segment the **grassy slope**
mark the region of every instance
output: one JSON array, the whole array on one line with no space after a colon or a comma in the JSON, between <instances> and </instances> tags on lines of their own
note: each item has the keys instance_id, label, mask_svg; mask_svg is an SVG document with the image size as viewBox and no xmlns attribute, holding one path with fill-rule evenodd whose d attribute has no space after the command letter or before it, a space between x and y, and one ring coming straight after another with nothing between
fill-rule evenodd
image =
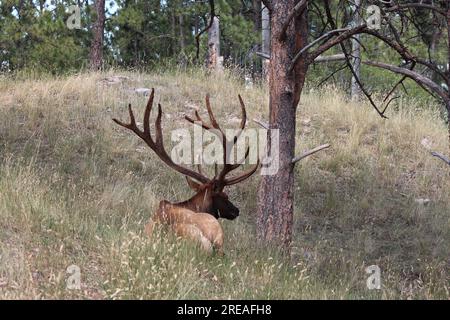
<instances>
[{"instance_id":1,"label":"grassy slope","mask_svg":"<svg viewBox=\"0 0 450 320\"><path fill-rule=\"evenodd\" d=\"M295 241L292 258L277 257L276 252L256 246L254 229L257 177L230 189L230 196L241 209L241 217L234 222L223 221L226 237L225 258L206 256L190 243L175 240L169 233L148 241L142 234L143 225L162 197L173 201L187 198L191 194L182 176L170 170L136 138L112 124L112 115L126 119L126 106L129 101L141 112L146 98L126 91L127 87L154 86L165 111L164 125L167 138L170 129L183 125L182 114L191 105L203 106L204 93L209 92L219 119L232 120L239 115L237 92L243 95L251 119L267 113L267 92L259 87L247 91L231 76L208 78L200 74L134 74L125 85L103 86L97 81L106 75L84 74L61 79L25 80L1 79L0 86L0 281L0 298L382 298L449 298L449 230L450 206L448 168L425 152L419 142L425 137L432 141L434 149L445 151L446 128L431 111L417 114L402 110L391 114L389 121L381 120L369 107L349 104L333 89L303 95L298 118L298 152L329 141L333 148L304 160L296 169ZM382 291L366 290L365 266L378 264L382 270ZM80 291L66 289L66 269L71 263L81 267L82 287ZM416 204L414 198L431 198L428 207Z\"/></svg>"}]
</instances>

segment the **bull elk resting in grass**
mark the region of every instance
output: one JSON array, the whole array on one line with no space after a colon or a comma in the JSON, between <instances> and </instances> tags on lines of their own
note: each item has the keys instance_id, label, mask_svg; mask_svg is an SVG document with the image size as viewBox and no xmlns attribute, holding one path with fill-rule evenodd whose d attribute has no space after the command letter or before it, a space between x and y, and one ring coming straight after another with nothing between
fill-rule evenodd
<instances>
[{"instance_id":1,"label":"bull elk resting in grass","mask_svg":"<svg viewBox=\"0 0 450 320\"><path fill-rule=\"evenodd\" d=\"M232 220L239 216L239 209L229 200L227 195L224 191L225 187L239 183L250 177L258 169L259 161L249 169L231 177L226 177L230 172L238 168L242 162L230 164L229 157L230 151L236 143L246 124L246 113L245 106L240 95L239 100L241 105L242 117L239 129L232 139L228 139L213 115L208 94L206 98L206 105L209 117L210 123L203 121L198 112L195 112L195 120L185 115L186 120L194 124L201 125L203 129L207 130L217 135L222 140L223 156L223 169L219 172L216 164L214 178L208 178L203 172L199 164L197 171L182 166L172 161L164 147L161 123L162 113L162 106L158 103L158 112L155 123L155 138L151 136L149 120L154 98L154 89L152 89L144 114L143 125L143 131L137 127L130 103L129 108L130 124L113 119L116 123L132 131L144 141L158 156L168 166L185 176L189 186L197 192L193 197L185 201L177 203L162 200L157 211L150 219L145 228L146 233L150 237L156 224L167 225L174 231L177 236L197 241L203 249L209 252L216 251L223 254L223 230L217 219L222 218ZM247 148L243 162L248 156L250 148Z\"/></svg>"}]
</instances>

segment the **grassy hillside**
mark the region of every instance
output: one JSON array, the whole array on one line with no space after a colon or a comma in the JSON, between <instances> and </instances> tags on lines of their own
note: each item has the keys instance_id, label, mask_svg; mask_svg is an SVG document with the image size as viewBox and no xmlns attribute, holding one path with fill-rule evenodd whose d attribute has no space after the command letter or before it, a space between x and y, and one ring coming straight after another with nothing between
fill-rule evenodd
<instances>
[{"instance_id":1,"label":"grassy hillside","mask_svg":"<svg viewBox=\"0 0 450 320\"><path fill-rule=\"evenodd\" d=\"M267 113L267 89L256 87L247 89L231 75L208 77L198 73L141 74L117 72L130 78L118 84L107 84L102 80L111 74L83 74L66 78L23 80L0 78L0 265L0 298L212 298L271 298L276 299L335 298L339 299L378 298L449 298L450 190L449 168L428 154L420 143L426 137L435 150L446 152L446 125L431 111L413 112L415 106L409 105L389 113L390 120L381 120L368 106L346 102L342 95L332 88L304 94L298 113L298 153L329 141L333 148L303 160L296 169L295 240L291 257L279 257L275 251L256 246L254 227L258 176L229 189L230 198L241 210L241 216L235 221L221 221L225 231L225 257L207 256L191 243L177 240L163 232L151 241L143 235L143 226L162 198L174 201L187 199L191 194L183 177L167 168L141 141L112 122L111 117L127 118L126 105L132 102L140 122L146 98L131 91L135 87L156 87L156 99L164 108L164 128L168 139L170 129L186 124L181 115L195 106L202 108L205 93L209 92L218 118L234 126L239 115L238 92L243 96L250 118L264 118ZM367 290L365 267L376 264L381 267L382 290ZM82 290L68 290L66 268L73 263L81 268ZM428 206L417 203L417 198L430 198Z\"/></svg>"}]
</instances>

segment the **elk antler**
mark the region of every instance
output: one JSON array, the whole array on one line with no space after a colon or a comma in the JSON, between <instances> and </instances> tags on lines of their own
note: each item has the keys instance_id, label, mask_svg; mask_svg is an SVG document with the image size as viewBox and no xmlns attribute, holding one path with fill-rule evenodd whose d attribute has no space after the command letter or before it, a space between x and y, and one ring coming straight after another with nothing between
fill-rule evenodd
<instances>
[{"instance_id":1,"label":"elk antler","mask_svg":"<svg viewBox=\"0 0 450 320\"><path fill-rule=\"evenodd\" d=\"M127 124L116 119L112 119L115 123L132 131L144 141L159 157L162 161L175 170L200 182L205 183L209 182L210 180L200 172L194 171L174 163L165 150L164 147L161 123L162 113L162 108L160 104L158 104L158 112L155 124L155 140L151 137L149 120L152 108L154 96L154 90L153 87L144 113L143 126L144 130L143 131L138 128L136 124L134 115L130 103L128 107L130 119L130 123Z\"/></svg>"},{"instance_id":2,"label":"elk antler","mask_svg":"<svg viewBox=\"0 0 450 320\"><path fill-rule=\"evenodd\" d=\"M238 97L240 102L242 117L238 132L234 135L232 139L228 140L225 134L218 124L212 111L209 94L207 94L205 99L208 115L210 120L210 124L206 123L201 117L197 111L195 111L195 120L185 114L185 119L191 123L201 126L202 128L215 134L222 140L223 154L223 167L220 173L217 173L217 168L214 179L220 183L223 187L241 182L251 176L256 171L259 166L259 158L257 164L247 171L228 179L225 178L227 174L236 169L246 160L249 154L249 147L247 147L245 155L243 159L235 164L231 164L229 158L232 149L245 127L247 118L246 113L245 105L240 95Z\"/></svg>"}]
</instances>

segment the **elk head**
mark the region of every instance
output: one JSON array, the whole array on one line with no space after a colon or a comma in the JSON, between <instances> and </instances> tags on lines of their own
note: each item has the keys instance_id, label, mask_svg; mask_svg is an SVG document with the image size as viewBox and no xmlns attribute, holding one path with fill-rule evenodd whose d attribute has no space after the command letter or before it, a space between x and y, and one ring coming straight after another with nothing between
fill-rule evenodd
<instances>
[{"instance_id":1,"label":"elk head","mask_svg":"<svg viewBox=\"0 0 450 320\"><path fill-rule=\"evenodd\" d=\"M184 207L196 212L203 212L208 213L217 218L223 218L232 220L239 216L239 209L229 200L224 188L241 182L248 178L256 171L259 166L259 161L251 168L236 175L229 177L228 174L239 167L247 158L249 154L249 148L247 148L244 159L235 163L231 163L230 157L232 148L236 143L246 124L246 112L244 103L240 95L238 95L241 107L242 117L239 129L231 139L227 137L217 122L212 111L209 99L209 95L206 96L206 106L210 122L209 124L203 120L197 111L195 113L195 119L185 115L186 120L196 125L200 125L204 129L218 136L222 143L223 153L223 166L220 172L216 163L215 166L215 174L213 178L208 178L203 172L199 164L197 171L187 168L175 163L166 152L164 147L161 123L162 115L162 107L158 103L158 112L155 123L155 138L151 136L149 120L154 98L154 89L152 89L147 105L144 112L143 126L143 130L139 129L136 124L133 112L130 103L129 108L130 124L124 123L116 119L113 119L116 123L132 131L138 136L158 155L160 159L170 167L180 173L186 176L188 184L196 193L191 199L175 204L179 206Z\"/></svg>"}]
</instances>

